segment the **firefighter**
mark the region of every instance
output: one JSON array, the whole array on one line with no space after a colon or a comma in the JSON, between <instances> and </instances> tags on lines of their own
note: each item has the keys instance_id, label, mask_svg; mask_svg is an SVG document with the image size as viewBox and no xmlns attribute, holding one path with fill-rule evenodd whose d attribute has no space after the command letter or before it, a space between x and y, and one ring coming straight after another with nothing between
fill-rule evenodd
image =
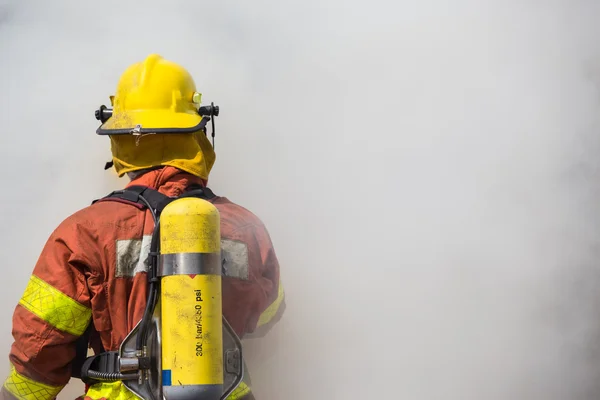
<instances>
[{"instance_id":1,"label":"firefighter","mask_svg":"<svg viewBox=\"0 0 600 400\"><path fill-rule=\"evenodd\" d=\"M148 289L146 258L154 223L150 212L119 202L99 201L70 215L54 230L44 247L13 315L13 342L9 356L11 370L2 387L1 399L47 400L55 398L72 377L71 369L76 353L77 340L92 326L89 345L95 352L116 351L126 336L143 317ZM112 157L111 163L119 177L128 176L131 180L126 186L146 186L169 196L179 196L194 184L205 188L216 157L204 126L206 120L198 112L200 100L193 77L181 66L154 53L141 62L133 64L122 74L113 99L113 115L98 128L97 133L110 137ZM224 197L216 196L211 201L220 213L223 266L223 314L240 338L264 335L279 319L285 307L278 260L266 227L256 215ZM131 399L136 397L120 381L87 385L85 399ZM228 398L249 400L254 398L248 382L244 381Z\"/></svg>"}]
</instances>

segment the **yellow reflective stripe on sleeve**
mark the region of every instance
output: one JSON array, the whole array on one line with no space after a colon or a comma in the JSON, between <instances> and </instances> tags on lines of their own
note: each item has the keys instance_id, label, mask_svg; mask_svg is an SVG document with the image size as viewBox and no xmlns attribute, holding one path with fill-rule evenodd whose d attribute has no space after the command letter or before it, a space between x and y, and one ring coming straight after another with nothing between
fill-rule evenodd
<instances>
[{"instance_id":1,"label":"yellow reflective stripe on sleeve","mask_svg":"<svg viewBox=\"0 0 600 400\"><path fill-rule=\"evenodd\" d=\"M38 317L60 330L72 334L76 336L80 336L84 333L91 318L91 310L71 298L34 275L32 275L26 288L24 295L18 303Z\"/></svg>"},{"instance_id":2,"label":"yellow reflective stripe on sleeve","mask_svg":"<svg viewBox=\"0 0 600 400\"><path fill-rule=\"evenodd\" d=\"M238 400L250 393L250 388L246 383L242 381L238 386L231 394L227 396L226 400Z\"/></svg>"},{"instance_id":3,"label":"yellow reflective stripe on sleeve","mask_svg":"<svg viewBox=\"0 0 600 400\"><path fill-rule=\"evenodd\" d=\"M37 382L18 373L15 368L11 364L11 372L4 384L4 388L18 400L49 400L54 399L63 388L65 386L52 386Z\"/></svg>"},{"instance_id":4,"label":"yellow reflective stripe on sleeve","mask_svg":"<svg viewBox=\"0 0 600 400\"><path fill-rule=\"evenodd\" d=\"M114 382L104 382L91 385L87 391L86 396L93 400L105 399L108 400L141 400L138 396L125 387L121 380Z\"/></svg>"},{"instance_id":5,"label":"yellow reflective stripe on sleeve","mask_svg":"<svg viewBox=\"0 0 600 400\"><path fill-rule=\"evenodd\" d=\"M86 394L86 396L93 400L98 400L102 399L111 400L140 400L140 398L126 388L121 381L100 383L91 385ZM225 399L230 400L239 400L251 392L250 387L245 382L241 382L239 386Z\"/></svg>"},{"instance_id":6,"label":"yellow reflective stripe on sleeve","mask_svg":"<svg viewBox=\"0 0 600 400\"><path fill-rule=\"evenodd\" d=\"M282 283L280 281L279 285L278 296L276 300L261 314L258 321L257 326L258 327L262 326L270 322L275 316L284 298L284 292Z\"/></svg>"}]
</instances>

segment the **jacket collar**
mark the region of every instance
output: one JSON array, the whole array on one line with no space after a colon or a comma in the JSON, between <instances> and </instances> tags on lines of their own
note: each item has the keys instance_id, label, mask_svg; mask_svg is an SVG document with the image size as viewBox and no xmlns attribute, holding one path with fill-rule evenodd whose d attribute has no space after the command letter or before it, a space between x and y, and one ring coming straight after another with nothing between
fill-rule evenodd
<instances>
[{"instance_id":1,"label":"jacket collar","mask_svg":"<svg viewBox=\"0 0 600 400\"><path fill-rule=\"evenodd\" d=\"M167 166L162 168L149 171L132 180L126 187L135 186L145 186L156 190L169 196L178 196L184 192L189 185L196 184L206 187L206 182L200 178L171 166Z\"/></svg>"}]
</instances>

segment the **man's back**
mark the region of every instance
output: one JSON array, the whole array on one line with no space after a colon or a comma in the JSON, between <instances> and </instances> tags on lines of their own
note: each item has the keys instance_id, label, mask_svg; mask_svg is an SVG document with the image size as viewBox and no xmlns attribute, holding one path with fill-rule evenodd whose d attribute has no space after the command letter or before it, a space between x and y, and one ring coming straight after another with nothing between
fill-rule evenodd
<instances>
[{"instance_id":1,"label":"man's back","mask_svg":"<svg viewBox=\"0 0 600 400\"><path fill-rule=\"evenodd\" d=\"M133 205L110 201L100 201L75 213L64 221L54 232L43 250L24 295L15 311L13 322L15 340L9 357L18 375L57 390L68 382L70 375L69 363L74 357L74 343L84 332L91 318L105 350L117 350L122 341L142 317L146 303L147 292L146 259L154 226L150 212L141 210ZM211 200L220 212L223 262L223 314L240 337L268 323L281 301L279 279L279 264L266 228L254 214L222 197ZM189 185L201 183L199 178L172 167L166 167L146 173L129 184L147 186L173 197L182 194ZM100 350L95 336L94 349Z\"/></svg>"}]
</instances>

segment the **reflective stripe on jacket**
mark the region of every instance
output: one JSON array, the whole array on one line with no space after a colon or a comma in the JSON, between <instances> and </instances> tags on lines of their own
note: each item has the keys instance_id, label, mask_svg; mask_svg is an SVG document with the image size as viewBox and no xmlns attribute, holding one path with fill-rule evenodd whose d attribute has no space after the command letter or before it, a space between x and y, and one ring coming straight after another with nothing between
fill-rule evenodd
<instances>
[{"instance_id":1,"label":"reflective stripe on jacket","mask_svg":"<svg viewBox=\"0 0 600 400\"><path fill-rule=\"evenodd\" d=\"M88 400L142 400L130 391L120 382L112 382L110 383L100 383L92 385L88 390L85 396L80 397L79 399ZM225 399L228 400L248 400L252 394L250 387L245 382L241 382L239 386Z\"/></svg>"}]
</instances>

